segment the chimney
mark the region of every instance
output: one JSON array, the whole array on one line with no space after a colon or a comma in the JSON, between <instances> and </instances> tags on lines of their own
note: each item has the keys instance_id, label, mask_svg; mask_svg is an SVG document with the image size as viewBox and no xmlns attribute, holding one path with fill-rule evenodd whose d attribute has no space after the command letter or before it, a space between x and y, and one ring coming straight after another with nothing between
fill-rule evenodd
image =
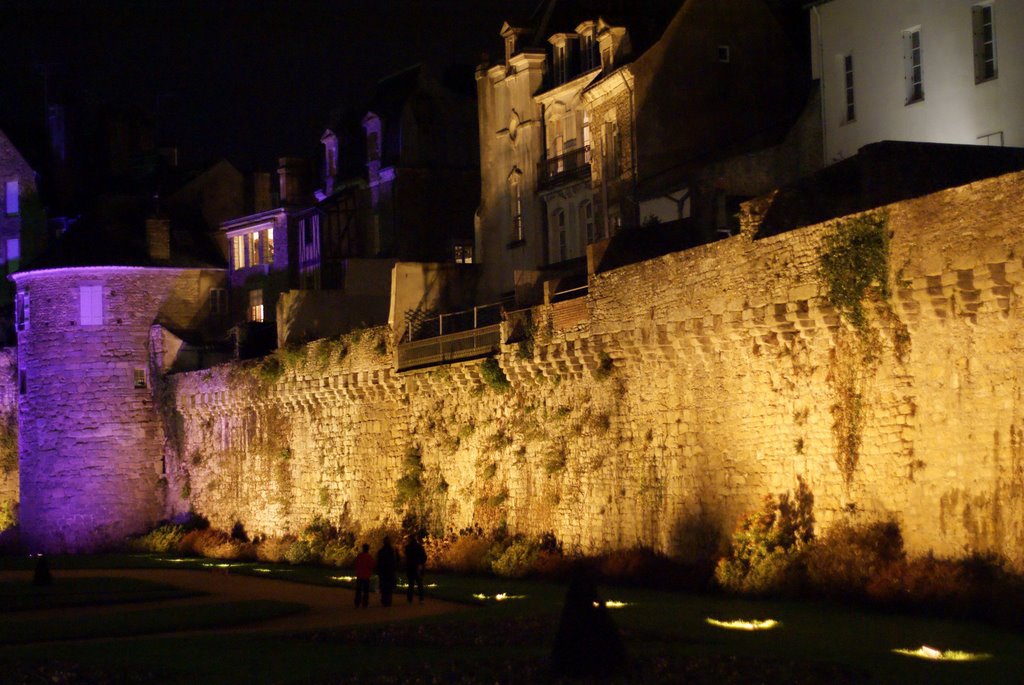
<instances>
[{"instance_id":1,"label":"chimney","mask_svg":"<svg viewBox=\"0 0 1024 685\"><path fill-rule=\"evenodd\" d=\"M281 157L279 161L279 166L278 170L281 206L285 206L301 204L306 200L308 177L307 163L305 159L294 157Z\"/></svg>"},{"instance_id":2,"label":"chimney","mask_svg":"<svg viewBox=\"0 0 1024 685\"><path fill-rule=\"evenodd\" d=\"M156 261L169 261L170 257L170 219L152 217L146 220L146 239L148 254L150 258Z\"/></svg>"},{"instance_id":3,"label":"chimney","mask_svg":"<svg viewBox=\"0 0 1024 685\"><path fill-rule=\"evenodd\" d=\"M271 174L268 172L254 172L252 177L253 183L253 212L258 213L272 209L273 205L271 191Z\"/></svg>"}]
</instances>

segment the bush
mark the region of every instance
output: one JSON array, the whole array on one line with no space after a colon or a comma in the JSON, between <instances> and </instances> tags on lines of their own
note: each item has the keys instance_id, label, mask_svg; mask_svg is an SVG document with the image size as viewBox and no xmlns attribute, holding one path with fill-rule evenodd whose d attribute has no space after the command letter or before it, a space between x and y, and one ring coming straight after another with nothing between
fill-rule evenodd
<instances>
[{"instance_id":1,"label":"bush","mask_svg":"<svg viewBox=\"0 0 1024 685\"><path fill-rule=\"evenodd\" d=\"M496 392L502 393L508 390L512 385L495 357L489 357L480 364L482 378L486 385Z\"/></svg>"},{"instance_id":2,"label":"bush","mask_svg":"<svg viewBox=\"0 0 1024 685\"><path fill-rule=\"evenodd\" d=\"M476 573L483 572L488 569L487 559L491 544L485 537L473 534L459 537L448 547L446 557L440 561L440 566L457 572Z\"/></svg>"},{"instance_id":3,"label":"bush","mask_svg":"<svg viewBox=\"0 0 1024 685\"><path fill-rule=\"evenodd\" d=\"M256 558L261 561L272 563L280 563L285 561L285 555L287 551L298 538L289 535L282 537L266 538L255 547Z\"/></svg>"},{"instance_id":4,"label":"bush","mask_svg":"<svg viewBox=\"0 0 1024 685\"><path fill-rule=\"evenodd\" d=\"M334 539L327 542L321 555L321 559L323 563L331 566L342 568L346 568L353 565L358 552L354 545L348 543L348 541L340 539Z\"/></svg>"},{"instance_id":5,"label":"bush","mask_svg":"<svg viewBox=\"0 0 1024 685\"><path fill-rule=\"evenodd\" d=\"M235 540L227 532L210 529L190 531L183 536L178 545L178 551L182 554L229 560L250 559L256 554L252 545Z\"/></svg>"},{"instance_id":6,"label":"bush","mask_svg":"<svg viewBox=\"0 0 1024 685\"><path fill-rule=\"evenodd\" d=\"M141 536L128 540L129 549L136 552L144 552L164 554L178 552L182 538L187 534L182 526L171 524L164 524Z\"/></svg>"},{"instance_id":7,"label":"bush","mask_svg":"<svg viewBox=\"0 0 1024 685\"><path fill-rule=\"evenodd\" d=\"M801 553L813 536L813 497L801 479L794 499L791 503L788 493L777 497L767 496L761 510L745 519L734 535L729 555L718 562L715 571L715 578L724 589L744 594L770 594L795 590L799 583L799 564Z\"/></svg>"},{"instance_id":8,"label":"bush","mask_svg":"<svg viewBox=\"0 0 1024 685\"><path fill-rule=\"evenodd\" d=\"M540 548L536 542L523 538L518 538L510 543L491 563L491 570L497 575L503 577L520 578L530 574L533 570Z\"/></svg>"},{"instance_id":9,"label":"bush","mask_svg":"<svg viewBox=\"0 0 1024 685\"><path fill-rule=\"evenodd\" d=\"M0 533L16 526L18 522L18 503L13 500L7 500L0 503Z\"/></svg>"},{"instance_id":10,"label":"bush","mask_svg":"<svg viewBox=\"0 0 1024 685\"><path fill-rule=\"evenodd\" d=\"M316 563L319 558L312 546L307 540L299 539L292 543L285 552L285 560L290 564L294 565Z\"/></svg>"},{"instance_id":11,"label":"bush","mask_svg":"<svg viewBox=\"0 0 1024 685\"><path fill-rule=\"evenodd\" d=\"M886 577L890 567L904 559L903 541L898 524L893 521L881 521L855 527L847 522L836 523L826 534L808 547L805 560L806 579L813 591L830 597L863 596L866 592L869 584L878 578Z\"/></svg>"}]
</instances>

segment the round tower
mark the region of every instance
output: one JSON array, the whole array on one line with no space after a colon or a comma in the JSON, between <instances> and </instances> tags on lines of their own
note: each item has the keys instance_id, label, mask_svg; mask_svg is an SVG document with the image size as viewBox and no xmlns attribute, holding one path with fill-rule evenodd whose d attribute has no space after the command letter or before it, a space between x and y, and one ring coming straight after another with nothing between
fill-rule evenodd
<instances>
[{"instance_id":1,"label":"round tower","mask_svg":"<svg viewBox=\"0 0 1024 685\"><path fill-rule=\"evenodd\" d=\"M31 552L90 551L122 542L125 536L145 530L162 516L165 484L163 476L164 431L154 392L149 348L151 327L158 323L173 331L194 330L209 314L211 288L223 288L224 273L222 269L100 266L44 269L14 274L17 313L19 410L20 514L22 537Z\"/></svg>"}]
</instances>

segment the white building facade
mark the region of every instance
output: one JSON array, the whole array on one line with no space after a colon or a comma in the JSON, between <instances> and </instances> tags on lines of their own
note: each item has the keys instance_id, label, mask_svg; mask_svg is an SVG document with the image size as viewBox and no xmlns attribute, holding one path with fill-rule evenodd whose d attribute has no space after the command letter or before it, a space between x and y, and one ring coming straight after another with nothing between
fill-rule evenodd
<instances>
[{"instance_id":1,"label":"white building facade","mask_svg":"<svg viewBox=\"0 0 1024 685\"><path fill-rule=\"evenodd\" d=\"M811 7L813 77L821 78L823 92L822 119L826 165L851 156L866 144L887 140L1024 147L1024 2L1016 0L824 0Z\"/></svg>"}]
</instances>

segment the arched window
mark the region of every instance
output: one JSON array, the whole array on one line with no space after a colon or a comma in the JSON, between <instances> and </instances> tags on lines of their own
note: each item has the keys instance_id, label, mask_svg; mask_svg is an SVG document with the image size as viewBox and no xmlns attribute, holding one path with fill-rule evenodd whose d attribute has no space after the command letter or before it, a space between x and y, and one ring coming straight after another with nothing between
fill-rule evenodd
<instances>
[{"instance_id":1,"label":"arched window","mask_svg":"<svg viewBox=\"0 0 1024 685\"><path fill-rule=\"evenodd\" d=\"M552 225L558 240L558 247L557 249L558 261L565 261L567 258L567 238L566 215L564 209L558 208L552 214Z\"/></svg>"},{"instance_id":2,"label":"arched window","mask_svg":"<svg viewBox=\"0 0 1024 685\"><path fill-rule=\"evenodd\" d=\"M585 200L579 204L579 226L583 228L586 239L586 244L594 243L596 237L592 202L589 200Z\"/></svg>"}]
</instances>

